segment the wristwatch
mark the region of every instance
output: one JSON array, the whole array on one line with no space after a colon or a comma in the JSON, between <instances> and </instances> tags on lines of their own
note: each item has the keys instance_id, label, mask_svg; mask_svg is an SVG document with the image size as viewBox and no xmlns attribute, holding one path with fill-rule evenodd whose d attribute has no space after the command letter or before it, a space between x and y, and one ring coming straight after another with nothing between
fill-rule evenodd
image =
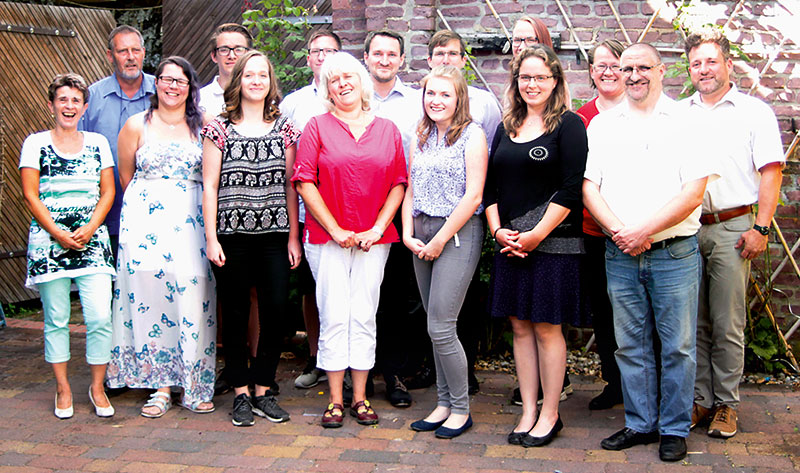
<instances>
[{"instance_id":1,"label":"wristwatch","mask_svg":"<svg viewBox=\"0 0 800 473\"><path fill-rule=\"evenodd\" d=\"M765 236L769 235L770 228L767 226L762 226L755 224L754 223L753 228L753 229Z\"/></svg>"}]
</instances>

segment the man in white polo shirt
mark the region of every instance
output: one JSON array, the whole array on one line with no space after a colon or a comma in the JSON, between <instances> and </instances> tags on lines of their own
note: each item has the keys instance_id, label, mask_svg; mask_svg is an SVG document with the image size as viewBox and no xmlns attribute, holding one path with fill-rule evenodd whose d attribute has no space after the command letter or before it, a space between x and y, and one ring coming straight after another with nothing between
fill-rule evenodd
<instances>
[{"instance_id":1,"label":"man in white polo shirt","mask_svg":"<svg viewBox=\"0 0 800 473\"><path fill-rule=\"evenodd\" d=\"M200 105L209 113L215 116L223 112L225 107L225 103L223 95L225 87L228 85L232 71L237 59L252 47L252 37L249 31L241 25L234 23L225 23L217 27L210 38L211 48L211 60L218 65L218 73L209 84L200 89Z\"/></svg>"},{"instance_id":2,"label":"man in white polo shirt","mask_svg":"<svg viewBox=\"0 0 800 473\"><path fill-rule=\"evenodd\" d=\"M701 267L696 234L699 228L700 206L708 177L713 169L711 160L704 160L696 142L690 139L691 127L685 120L686 114L677 103L662 93L665 67L657 50L650 45L638 43L627 48L621 57L621 68L626 86L626 101L595 118L588 128L589 149L583 189L585 206L607 234L606 259L608 290L614 313L615 334L619 347L615 354L620 369L625 410L625 427L600 443L604 449L619 450L660 440L659 456L664 461L676 461L685 458L695 371L695 341L698 291ZM657 378L653 338L654 327L661 342L662 379ZM661 400L657 401L660 386Z\"/></svg>"},{"instance_id":3,"label":"man in white polo shirt","mask_svg":"<svg viewBox=\"0 0 800 473\"><path fill-rule=\"evenodd\" d=\"M751 260L761 254L766 248L770 224L778 202L784 158L777 120L769 106L757 99L739 92L730 79L733 67L730 55L730 43L718 28L705 28L687 38L685 48L689 62L689 75L697 92L683 102L690 113L703 123L704 134L713 145L715 154L724 159L720 167L721 180L708 184L703 201L699 242L703 265L697 333L697 367L692 414L692 427L709 420L708 435L723 438L733 437L737 431L738 388L744 365L744 330L746 322L746 291ZM757 214L753 214L753 204L758 204Z\"/></svg>"}]
</instances>

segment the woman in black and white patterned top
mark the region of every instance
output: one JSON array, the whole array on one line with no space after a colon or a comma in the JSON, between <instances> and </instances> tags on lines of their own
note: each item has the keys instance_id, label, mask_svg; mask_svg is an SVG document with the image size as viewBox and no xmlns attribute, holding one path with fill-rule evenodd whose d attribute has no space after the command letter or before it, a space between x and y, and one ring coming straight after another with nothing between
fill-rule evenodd
<instances>
[{"instance_id":1,"label":"woman in black and white patterned top","mask_svg":"<svg viewBox=\"0 0 800 473\"><path fill-rule=\"evenodd\" d=\"M233 424L239 426L253 425L254 413L275 422L289 421L289 414L278 406L270 386L274 384L277 365L280 355L280 331L275 329L276 322L285 316L287 306L289 269L299 265L300 255L297 194L289 183L294 162L296 141L301 133L278 110L280 96L272 65L263 53L251 51L239 58L233 70L231 81L225 91L226 111L204 128L203 170L204 174L203 210L207 242L207 255L213 266L217 281L217 291L225 321L223 336L226 358L226 376L234 391ZM253 286L257 287L260 331L255 359L248 369L247 329L250 306L249 290ZM255 391L252 400L248 386L255 383Z\"/></svg>"}]
</instances>

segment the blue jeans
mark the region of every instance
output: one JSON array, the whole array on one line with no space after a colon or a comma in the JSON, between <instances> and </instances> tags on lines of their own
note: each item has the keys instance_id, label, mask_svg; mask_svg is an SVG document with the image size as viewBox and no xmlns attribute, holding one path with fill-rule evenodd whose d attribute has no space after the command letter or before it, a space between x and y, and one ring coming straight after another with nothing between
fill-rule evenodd
<instances>
[{"instance_id":1,"label":"blue jeans","mask_svg":"<svg viewBox=\"0 0 800 473\"><path fill-rule=\"evenodd\" d=\"M696 366L696 331L699 285L701 266L696 235L660 249L652 249L636 257L626 255L609 240L606 244L606 267L609 297L613 306L615 334L619 347L615 355L621 373L626 427L644 433L659 430L661 435L688 436L690 424ZM653 345L653 332L654 326L661 341L661 357L662 369L660 382L661 404L657 404L658 383Z\"/></svg>"}]
</instances>

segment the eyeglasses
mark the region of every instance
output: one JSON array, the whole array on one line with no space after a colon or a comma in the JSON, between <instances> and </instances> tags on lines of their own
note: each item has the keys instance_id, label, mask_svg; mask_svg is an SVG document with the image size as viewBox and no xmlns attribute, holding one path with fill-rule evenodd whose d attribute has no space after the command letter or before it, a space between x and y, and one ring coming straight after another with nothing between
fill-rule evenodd
<instances>
[{"instance_id":1,"label":"eyeglasses","mask_svg":"<svg viewBox=\"0 0 800 473\"><path fill-rule=\"evenodd\" d=\"M326 55L336 54L339 50L338 49L330 48L315 48L309 50L309 55L315 56L319 56L322 52Z\"/></svg>"},{"instance_id":2,"label":"eyeglasses","mask_svg":"<svg viewBox=\"0 0 800 473\"><path fill-rule=\"evenodd\" d=\"M446 56L452 59L455 59L463 56L463 53L456 51L437 51L432 54L432 56L438 59L442 59Z\"/></svg>"},{"instance_id":3,"label":"eyeglasses","mask_svg":"<svg viewBox=\"0 0 800 473\"><path fill-rule=\"evenodd\" d=\"M179 88L184 88L189 86L190 81L186 79L176 78L168 76L162 76L164 75L158 77L159 82L164 82L167 86L171 86L176 83Z\"/></svg>"},{"instance_id":4,"label":"eyeglasses","mask_svg":"<svg viewBox=\"0 0 800 473\"><path fill-rule=\"evenodd\" d=\"M527 84L531 82L538 84L543 82L554 77L553 75L537 75L535 76L521 75L517 77L520 84Z\"/></svg>"},{"instance_id":5,"label":"eyeglasses","mask_svg":"<svg viewBox=\"0 0 800 473\"><path fill-rule=\"evenodd\" d=\"M529 37L525 38L515 37L511 41L512 45L516 47L520 46L523 42L527 46L531 46L539 43L538 37Z\"/></svg>"},{"instance_id":6,"label":"eyeglasses","mask_svg":"<svg viewBox=\"0 0 800 473\"><path fill-rule=\"evenodd\" d=\"M232 51L236 56L243 54L249 50L250 48L243 46L237 46L233 47L229 46L223 46L215 48L215 52L223 56L228 56Z\"/></svg>"},{"instance_id":7,"label":"eyeglasses","mask_svg":"<svg viewBox=\"0 0 800 473\"><path fill-rule=\"evenodd\" d=\"M662 63L658 63L652 66L641 65L635 66L627 66L620 68L621 72L625 75L631 75L635 69L639 75L646 75L654 68L658 67Z\"/></svg>"},{"instance_id":8,"label":"eyeglasses","mask_svg":"<svg viewBox=\"0 0 800 473\"><path fill-rule=\"evenodd\" d=\"M591 67L595 73L602 74L609 70L613 73L618 73L621 71L621 67L618 65L596 64Z\"/></svg>"}]
</instances>

